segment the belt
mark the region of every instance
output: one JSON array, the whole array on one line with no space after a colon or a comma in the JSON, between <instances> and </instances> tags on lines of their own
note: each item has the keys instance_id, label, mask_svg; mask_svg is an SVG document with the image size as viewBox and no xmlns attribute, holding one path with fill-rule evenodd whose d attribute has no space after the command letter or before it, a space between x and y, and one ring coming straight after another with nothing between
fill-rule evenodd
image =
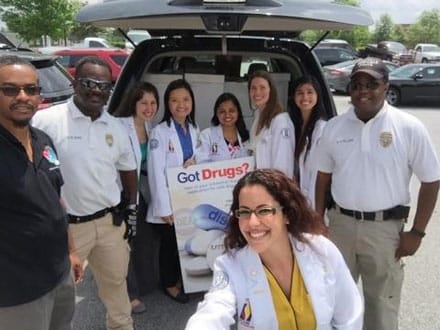
<instances>
[{"instance_id":1,"label":"belt","mask_svg":"<svg viewBox=\"0 0 440 330\"><path fill-rule=\"evenodd\" d=\"M399 220L406 219L409 213L410 207L406 206L399 205L395 207L385 210L373 212L365 212L345 209L335 204L335 209L340 213L354 218L358 220L376 221Z\"/></svg>"},{"instance_id":2,"label":"belt","mask_svg":"<svg viewBox=\"0 0 440 330\"><path fill-rule=\"evenodd\" d=\"M92 214L83 216L78 216L70 214L68 214L69 222L71 224L75 224L87 222L103 217L108 213L113 211L115 209L112 207L110 208L106 208L98 211Z\"/></svg>"}]
</instances>

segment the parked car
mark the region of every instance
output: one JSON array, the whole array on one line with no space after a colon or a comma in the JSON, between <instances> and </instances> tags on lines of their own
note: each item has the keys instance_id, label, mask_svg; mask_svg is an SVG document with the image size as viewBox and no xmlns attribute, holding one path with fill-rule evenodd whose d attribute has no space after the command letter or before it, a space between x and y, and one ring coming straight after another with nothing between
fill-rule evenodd
<instances>
[{"instance_id":1,"label":"parked car","mask_svg":"<svg viewBox=\"0 0 440 330\"><path fill-rule=\"evenodd\" d=\"M318 45L318 47L326 47L341 48L346 50L355 56L358 56L358 52L352 47L350 43L345 40L341 39L323 39Z\"/></svg>"},{"instance_id":2,"label":"parked car","mask_svg":"<svg viewBox=\"0 0 440 330\"><path fill-rule=\"evenodd\" d=\"M409 64L395 70L390 73L389 88L387 95L387 100L389 104L397 106L398 104L420 101L433 101L440 102L440 64Z\"/></svg>"},{"instance_id":3,"label":"parked car","mask_svg":"<svg viewBox=\"0 0 440 330\"><path fill-rule=\"evenodd\" d=\"M338 92L347 93L347 95L349 91L350 75L352 70L354 66L359 59L341 62L336 64L323 67L324 74L326 78L328 84L331 89ZM399 67L395 62L384 61L389 72L394 70Z\"/></svg>"},{"instance_id":4,"label":"parked car","mask_svg":"<svg viewBox=\"0 0 440 330\"><path fill-rule=\"evenodd\" d=\"M324 47L318 46L313 50L318 58L320 63L322 66L331 65L349 60L353 60L358 57L348 50L342 48L330 47Z\"/></svg>"},{"instance_id":5,"label":"parked car","mask_svg":"<svg viewBox=\"0 0 440 330\"><path fill-rule=\"evenodd\" d=\"M316 57L312 55L308 44L293 39L304 29L343 29L350 28L354 25L367 25L372 24L371 16L360 8L331 3L291 1L276 2L268 0L215 1L186 0L164 1L127 0L115 0L87 5L79 11L78 18L81 23L94 23L99 26L127 28L131 26L148 31L153 38L141 42L133 51L116 85L108 106L110 113L118 112L120 108L126 107L126 95L136 81L150 81L156 85L162 98L164 90L170 81L180 78L184 78L191 83L195 95L196 105L196 120L201 129L209 126L215 100L222 93L228 91L234 93L240 101L246 123L250 127L254 114L249 105L247 82L248 74L257 66L270 72L275 82L282 104L287 107L288 87L291 82L307 73L315 76L323 88L322 99L330 117L336 114L332 96L329 90ZM161 102L157 118L162 119L163 105Z\"/></svg>"},{"instance_id":6,"label":"parked car","mask_svg":"<svg viewBox=\"0 0 440 330\"><path fill-rule=\"evenodd\" d=\"M369 45L364 49L359 52L360 57L376 57L381 59L398 63L400 65L404 65L410 63L414 61L413 55L402 43L393 41L382 41L375 45Z\"/></svg>"},{"instance_id":7,"label":"parked car","mask_svg":"<svg viewBox=\"0 0 440 330\"><path fill-rule=\"evenodd\" d=\"M73 93L72 78L56 60L56 57L32 52L28 51L0 50L0 56L14 55L29 61L36 67L38 73L39 83L42 88L41 91L41 102L38 109L43 109L59 103L62 103L67 101Z\"/></svg>"},{"instance_id":8,"label":"parked car","mask_svg":"<svg viewBox=\"0 0 440 330\"><path fill-rule=\"evenodd\" d=\"M440 48L438 45L434 44L420 43L422 44L417 44L414 49L414 63L435 63L439 62L440 64Z\"/></svg>"},{"instance_id":9,"label":"parked car","mask_svg":"<svg viewBox=\"0 0 440 330\"><path fill-rule=\"evenodd\" d=\"M72 76L75 76L75 66L78 61L82 58L86 56L97 56L105 60L110 66L112 70L112 81L115 82L119 76L122 68L128 57L130 53L126 50L121 49L99 48L71 48L59 50L54 52L54 55L60 56L58 60L61 65L65 67Z\"/></svg>"}]
</instances>

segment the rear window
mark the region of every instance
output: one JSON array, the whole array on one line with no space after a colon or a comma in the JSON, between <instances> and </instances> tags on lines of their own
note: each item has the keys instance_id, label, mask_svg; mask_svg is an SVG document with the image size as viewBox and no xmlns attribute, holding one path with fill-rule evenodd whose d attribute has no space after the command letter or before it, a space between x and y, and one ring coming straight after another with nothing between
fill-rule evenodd
<instances>
[{"instance_id":1,"label":"rear window","mask_svg":"<svg viewBox=\"0 0 440 330\"><path fill-rule=\"evenodd\" d=\"M128 55L111 55L112 60L120 66L122 67L126 61L128 57Z\"/></svg>"},{"instance_id":2,"label":"rear window","mask_svg":"<svg viewBox=\"0 0 440 330\"><path fill-rule=\"evenodd\" d=\"M32 63L37 67L39 78L39 83L42 88L42 94L47 94L60 91L72 89L71 79L69 75L63 70L65 69L60 68L58 63L46 61L45 63L39 62Z\"/></svg>"}]
</instances>

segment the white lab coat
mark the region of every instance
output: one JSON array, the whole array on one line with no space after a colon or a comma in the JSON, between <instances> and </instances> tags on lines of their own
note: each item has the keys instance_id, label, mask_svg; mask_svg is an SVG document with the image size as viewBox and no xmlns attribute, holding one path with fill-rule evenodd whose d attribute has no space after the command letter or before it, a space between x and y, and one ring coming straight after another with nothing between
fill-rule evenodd
<instances>
[{"instance_id":1,"label":"white lab coat","mask_svg":"<svg viewBox=\"0 0 440 330\"><path fill-rule=\"evenodd\" d=\"M243 143L239 134L238 135L238 141L240 146L240 150L232 157L229 151L227 143L226 143L221 125L216 126L212 126L203 130L200 135L200 145L196 151L196 157L197 163L217 161L228 160L228 159L246 157L248 156L248 151L245 144Z\"/></svg>"},{"instance_id":2,"label":"white lab coat","mask_svg":"<svg viewBox=\"0 0 440 330\"><path fill-rule=\"evenodd\" d=\"M134 116L128 117L118 117L122 125L125 129L129 137L130 143L132 148L136 163L138 182L138 189L142 194L145 202L149 203L150 196L147 179L145 175L141 176L141 165L142 157L139 140L137 134L134 121ZM149 123L145 122L145 127L148 137L151 130ZM143 169L146 171L146 168ZM138 198L139 201L139 195Z\"/></svg>"},{"instance_id":3,"label":"white lab coat","mask_svg":"<svg viewBox=\"0 0 440 330\"><path fill-rule=\"evenodd\" d=\"M294 126L287 112L283 112L273 118L269 128L263 128L255 138L255 140L251 142L253 146L256 164L256 168L267 168L278 169L292 179L294 175L294 162L295 140L295 131Z\"/></svg>"},{"instance_id":4,"label":"white lab coat","mask_svg":"<svg viewBox=\"0 0 440 330\"><path fill-rule=\"evenodd\" d=\"M299 156L299 164L300 186L302 193L306 196L313 208L315 204L315 192L316 180L318 169L317 163L318 159L317 147L324 128L327 122L323 120L318 120L316 123L312 134L311 141L309 141L310 145L311 145L306 158L306 150L307 150L306 146Z\"/></svg>"},{"instance_id":5,"label":"white lab coat","mask_svg":"<svg viewBox=\"0 0 440 330\"><path fill-rule=\"evenodd\" d=\"M147 222L154 223L164 223L161 217L167 216L173 214L166 175L166 168L182 167L184 162L183 153L179 138L173 120L169 126L165 121L158 125L152 130L149 142L149 149L147 162L149 187L151 192L151 201L148 208L147 217ZM199 143L199 129L189 124L189 129L191 137L193 150L195 150Z\"/></svg>"},{"instance_id":6,"label":"white lab coat","mask_svg":"<svg viewBox=\"0 0 440 330\"><path fill-rule=\"evenodd\" d=\"M217 258L214 266L213 285L203 300L198 306L197 311L189 320L186 326L186 330L201 330L208 329L213 330L228 329L235 321L233 316L237 314L237 329L278 330L278 323L268 282L261 260L258 254L248 246L231 255L225 254ZM294 253L308 293L310 297L317 324L317 330L341 329L346 330L361 330L363 322L363 303L358 288L353 280L341 254L334 244L323 236L315 236L307 235L310 244L304 244L291 238ZM250 305L251 317L247 322L240 318L240 313L247 300Z\"/></svg>"}]
</instances>

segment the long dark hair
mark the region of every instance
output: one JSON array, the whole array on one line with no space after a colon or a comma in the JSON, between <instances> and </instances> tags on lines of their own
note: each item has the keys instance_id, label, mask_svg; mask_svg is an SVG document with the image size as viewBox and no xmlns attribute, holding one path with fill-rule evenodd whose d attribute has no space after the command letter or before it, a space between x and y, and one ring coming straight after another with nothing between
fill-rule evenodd
<instances>
[{"instance_id":1,"label":"long dark hair","mask_svg":"<svg viewBox=\"0 0 440 330\"><path fill-rule=\"evenodd\" d=\"M157 108L159 108L159 96L157 88L152 84L148 82L139 82L129 91L126 106L122 107L120 111L116 115L119 117L130 117L136 115L136 105L138 101L142 99L145 93L151 93L155 99L157 104Z\"/></svg>"},{"instance_id":2,"label":"long dark hair","mask_svg":"<svg viewBox=\"0 0 440 330\"><path fill-rule=\"evenodd\" d=\"M269 128L273 118L280 113L285 112L278 98L278 94L273 80L268 72L259 70L254 72L250 78L248 82L248 91L249 93L253 79L257 78L257 77L265 79L268 83L270 89L269 98L265 108L260 111L259 121L257 125L256 134L258 135L260 131L264 128ZM252 102L250 98L250 92L249 95L249 102L252 107Z\"/></svg>"},{"instance_id":3,"label":"long dark hair","mask_svg":"<svg viewBox=\"0 0 440 330\"><path fill-rule=\"evenodd\" d=\"M166 121L169 127L171 124L172 115L169 106L169 100L171 92L177 89L183 88L188 91L191 97L192 101L192 111L186 119L187 122L195 127L197 126L195 122L195 101L194 94L190 85L186 80L182 79L178 79L169 83L164 94L164 115L161 121L161 123Z\"/></svg>"},{"instance_id":4,"label":"long dark hair","mask_svg":"<svg viewBox=\"0 0 440 330\"><path fill-rule=\"evenodd\" d=\"M312 76L305 75L293 82L289 95L289 103L288 112L295 128L295 139L296 143L294 156L296 163L305 147L308 153L310 149L311 145L310 141L317 121L320 119L327 120L328 116L325 111L321 96L322 95L321 88L317 80ZM317 94L317 102L313 109L310 117L303 131L302 129L304 123L301 111L295 102L295 93L298 88L305 84L311 84Z\"/></svg>"},{"instance_id":5,"label":"long dark hair","mask_svg":"<svg viewBox=\"0 0 440 330\"><path fill-rule=\"evenodd\" d=\"M231 205L229 222L225 239L225 245L226 251L244 247L247 243L239 228L238 220L233 212L239 208L239 196L242 189L247 186L259 185L265 188L277 203L282 207L282 211L288 221L287 225L287 231L299 241L306 242L305 233L316 234L327 234L327 230L322 218L310 205L310 204L301 192L295 180L288 177L279 170L271 169L258 169L248 173L240 179L233 189L233 200Z\"/></svg>"},{"instance_id":6,"label":"long dark hair","mask_svg":"<svg viewBox=\"0 0 440 330\"><path fill-rule=\"evenodd\" d=\"M238 113L238 117L235 125L243 143L249 139L249 132L246 126L244 121L241 107L239 102L237 98L234 94L227 92L220 95L217 99L214 106L214 114L211 120L211 125L216 126L221 125L217 116L217 111L220 105L226 101L230 101L234 104L237 109Z\"/></svg>"}]
</instances>

